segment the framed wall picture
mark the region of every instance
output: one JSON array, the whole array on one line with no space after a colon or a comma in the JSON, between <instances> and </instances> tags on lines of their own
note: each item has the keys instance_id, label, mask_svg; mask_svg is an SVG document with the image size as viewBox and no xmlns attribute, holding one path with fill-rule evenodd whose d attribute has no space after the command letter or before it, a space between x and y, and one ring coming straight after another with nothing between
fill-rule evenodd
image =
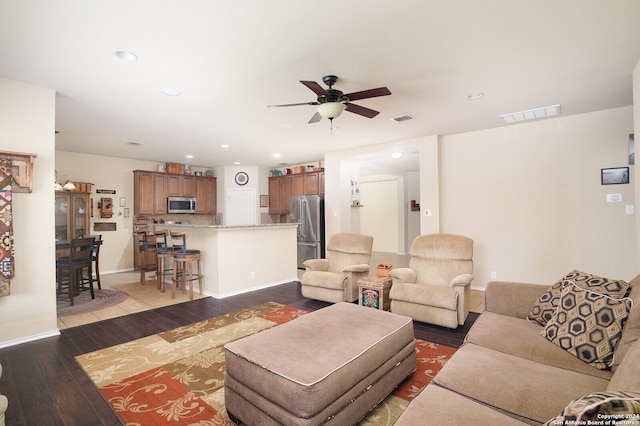
<instances>
[{"instance_id":1,"label":"framed wall picture","mask_svg":"<svg viewBox=\"0 0 640 426\"><path fill-rule=\"evenodd\" d=\"M624 184L629 184L629 167L617 167L615 168L605 168L601 169L601 185Z\"/></svg>"}]
</instances>

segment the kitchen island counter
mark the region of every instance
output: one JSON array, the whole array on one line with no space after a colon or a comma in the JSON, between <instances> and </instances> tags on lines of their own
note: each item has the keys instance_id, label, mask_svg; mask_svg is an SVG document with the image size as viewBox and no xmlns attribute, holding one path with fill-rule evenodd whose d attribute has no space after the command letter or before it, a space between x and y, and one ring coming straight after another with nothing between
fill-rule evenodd
<instances>
[{"instance_id":1,"label":"kitchen island counter","mask_svg":"<svg viewBox=\"0 0 640 426\"><path fill-rule=\"evenodd\" d=\"M249 225L218 225L163 223L155 223L154 228L158 230L183 231L188 233L187 248L200 250L205 294L218 298L222 298L292 281L297 280L297 223Z\"/></svg>"}]
</instances>

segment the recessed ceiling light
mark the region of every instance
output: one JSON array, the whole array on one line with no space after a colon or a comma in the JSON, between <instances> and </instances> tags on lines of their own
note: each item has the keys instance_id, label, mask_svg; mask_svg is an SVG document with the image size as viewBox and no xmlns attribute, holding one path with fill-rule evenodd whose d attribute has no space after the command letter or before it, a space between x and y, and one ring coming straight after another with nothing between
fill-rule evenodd
<instances>
[{"instance_id":1,"label":"recessed ceiling light","mask_svg":"<svg viewBox=\"0 0 640 426\"><path fill-rule=\"evenodd\" d=\"M162 88L162 93L168 96L180 96L181 94L181 92L179 90L171 88L164 88L163 90Z\"/></svg>"},{"instance_id":2,"label":"recessed ceiling light","mask_svg":"<svg viewBox=\"0 0 640 426\"><path fill-rule=\"evenodd\" d=\"M234 161L234 165L240 165L240 162L236 161L235 163Z\"/></svg>"},{"instance_id":3,"label":"recessed ceiling light","mask_svg":"<svg viewBox=\"0 0 640 426\"><path fill-rule=\"evenodd\" d=\"M291 129L295 127L295 125L291 123L285 123L284 125L283 123L281 127L284 129Z\"/></svg>"},{"instance_id":4,"label":"recessed ceiling light","mask_svg":"<svg viewBox=\"0 0 640 426\"><path fill-rule=\"evenodd\" d=\"M194 157L193 155L189 154L188 154L184 156L188 159L193 159Z\"/></svg>"},{"instance_id":5,"label":"recessed ceiling light","mask_svg":"<svg viewBox=\"0 0 640 426\"><path fill-rule=\"evenodd\" d=\"M229 145L228 144L224 144L220 146L223 148L229 148Z\"/></svg>"},{"instance_id":6,"label":"recessed ceiling light","mask_svg":"<svg viewBox=\"0 0 640 426\"><path fill-rule=\"evenodd\" d=\"M278 153L274 153L273 156L273 158L280 158L281 156L282 155Z\"/></svg>"},{"instance_id":7,"label":"recessed ceiling light","mask_svg":"<svg viewBox=\"0 0 640 426\"><path fill-rule=\"evenodd\" d=\"M391 156L392 158L397 159L401 158L403 155L403 153L401 152L395 152L397 153L392 153Z\"/></svg>"},{"instance_id":8,"label":"recessed ceiling light","mask_svg":"<svg viewBox=\"0 0 640 426\"><path fill-rule=\"evenodd\" d=\"M480 99L484 97L484 93L477 92L479 93L472 93L467 96L467 100L476 100Z\"/></svg>"},{"instance_id":9,"label":"recessed ceiling light","mask_svg":"<svg viewBox=\"0 0 640 426\"><path fill-rule=\"evenodd\" d=\"M115 55L119 58L126 61L136 61L138 58L135 54L129 51L127 51L121 50L123 51L117 51L116 50Z\"/></svg>"},{"instance_id":10,"label":"recessed ceiling light","mask_svg":"<svg viewBox=\"0 0 640 426\"><path fill-rule=\"evenodd\" d=\"M503 119L506 124L523 121L544 118L557 115L559 114L560 104L555 104L557 105L553 105L534 109L517 112L500 115L499 117Z\"/></svg>"}]
</instances>

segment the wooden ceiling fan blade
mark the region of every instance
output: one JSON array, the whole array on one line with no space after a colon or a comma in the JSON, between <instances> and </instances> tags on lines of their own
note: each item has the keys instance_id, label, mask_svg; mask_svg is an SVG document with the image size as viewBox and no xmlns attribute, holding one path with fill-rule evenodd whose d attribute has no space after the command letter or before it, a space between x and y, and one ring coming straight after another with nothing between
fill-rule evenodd
<instances>
[{"instance_id":1,"label":"wooden ceiling fan blade","mask_svg":"<svg viewBox=\"0 0 640 426\"><path fill-rule=\"evenodd\" d=\"M312 105L319 105L319 102L303 102L301 103L284 104L274 105L267 105L268 108L272 108L287 107L293 106Z\"/></svg>"},{"instance_id":2,"label":"wooden ceiling fan blade","mask_svg":"<svg viewBox=\"0 0 640 426\"><path fill-rule=\"evenodd\" d=\"M346 103L346 110L353 113L369 118L373 118L379 114L379 111L377 111L351 103Z\"/></svg>"},{"instance_id":3,"label":"wooden ceiling fan blade","mask_svg":"<svg viewBox=\"0 0 640 426\"><path fill-rule=\"evenodd\" d=\"M309 124L315 123L321 121L322 117L320 113L316 111L316 112L311 118L308 123Z\"/></svg>"},{"instance_id":4,"label":"wooden ceiling fan blade","mask_svg":"<svg viewBox=\"0 0 640 426\"><path fill-rule=\"evenodd\" d=\"M347 94L345 96L351 101L376 97L383 96L391 95L392 94L387 87L382 87L378 88L372 89Z\"/></svg>"},{"instance_id":5,"label":"wooden ceiling fan blade","mask_svg":"<svg viewBox=\"0 0 640 426\"><path fill-rule=\"evenodd\" d=\"M325 89L316 82L314 81L299 81L319 96L325 96L330 97L330 95L327 91L326 89Z\"/></svg>"}]
</instances>

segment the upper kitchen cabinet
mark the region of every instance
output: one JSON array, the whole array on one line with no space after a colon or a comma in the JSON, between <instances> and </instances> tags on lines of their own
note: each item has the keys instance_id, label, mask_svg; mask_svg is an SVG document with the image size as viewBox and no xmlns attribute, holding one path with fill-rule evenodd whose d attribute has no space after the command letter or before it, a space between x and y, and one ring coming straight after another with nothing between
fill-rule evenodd
<instances>
[{"instance_id":1,"label":"upper kitchen cabinet","mask_svg":"<svg viewBox=\"0 0 640 426\"><path fill-rule=\"evenodd\" d=\"M197 214L210 214L215 215L217 212L217 181L215 177L201 176L196 176L195 180L197 207Z\"/></svg>"},{"instance_id":2,"label":"upper kitchen cabinet","mask_svg":"<svg viewBox=\"0 0 640 426\"><path fill-rule=\"evenodd\" d=\"M80 238L85 235L90 234L90 193L78 192L64 192L60 191L55 193L55 237L56 241L66 241L76 238Z\"/></svg>"},{"instance_id":3,"label":"upper kitchen cabinet","mask_svg":"<svg viewBox=\"0 0 640 426\"><path fill-rule=\"evenodd\" d=\"M217 214L217 189L216 178L212 177L169 174L157 172L135 170L134 175L134 215L161 215L167 213L167 197L171 196L184 197L193 197L197 199L197 214Z\"/></svg>"},{"instance_id":4,"label":"upper kitchen cabinet","mask_svg":"<svg viewBox=\"0 0 640 426\"><path fill-rule=\"evenodd\" d=\"M292 196L313 195L324 195L324 172L311 172L305 173L269 177L269 214L288 214L290 211L290 199Z\"/></svg>"},{"instance_id":5,"label":"upper kitchen cabinet","mask_svg":"<svg viewBox=\"0 0 640 426\"><path fill-rule=\"evenodd\" d=\"M134 173L134 215L143 215L166 214L167 210L166 197L167 199L167 175L164 173L136 170Z\"/></svg>"},{"instance_id":6,"label":"upper kitchen cabinet","mask_svg":"<svg viewBox=\"0 0 640 426\"><path fill-rule=\"evenodd\" d=\"M188 197L196 197L196 177L191 175L166 174L167 182L167 196Z\"/></svg>"}]
</instances>

